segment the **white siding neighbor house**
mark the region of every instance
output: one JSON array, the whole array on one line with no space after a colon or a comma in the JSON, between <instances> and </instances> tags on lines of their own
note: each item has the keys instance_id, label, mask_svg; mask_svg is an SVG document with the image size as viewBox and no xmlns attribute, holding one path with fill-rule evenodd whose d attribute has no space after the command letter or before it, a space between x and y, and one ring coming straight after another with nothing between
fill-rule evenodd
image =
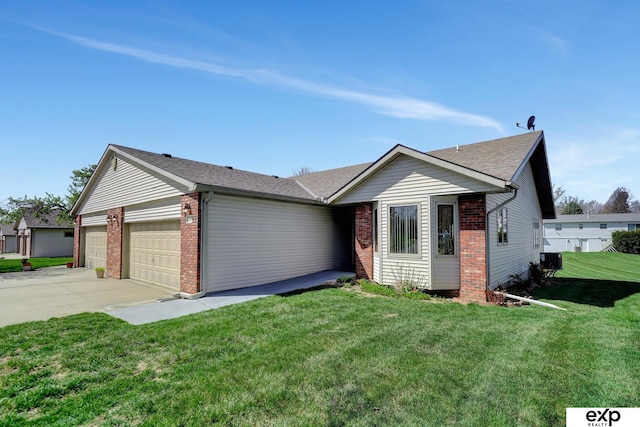
<instances>
[{"instance_id":1,"label":"white siding neighbor house","mask_svg":"<svg viewBox=\"0 0 640 427\"><path fill-rule=\"evenodd\" d=\"M555 218L543 132L537 132L425 153L399 145L374 162L287 178L264 175L110 144L72 211L75 216L74 257L76 266L106 266L107 277L132 278L179 291L182 295L195 295L262 284L326 270L355 271L357 276L389 284L405 280L427 290L448 292L468 299L485 300L487 289L506 282L511 274L526 273L530 262L540 261L542 219Z\"/></svg>"},{"instance_id":2,"label":"white siding neighbor house","mask_svg":"<svg viewBox=\"0 0 640 427\"><path fill-rule=\"evenodd\" d=\"M558 215L556 219L544 220L544 246L545 252L560 252L564 251L577 252L596 252L608 250L612 245L612 232L617 231L631 231L640 230L640 213L619 213L615 214Z\"/></svg>"},{"instance_id":3,"label":"white siding neighbor house","mask_svg":"<svg viewBox=\"0 0 640 427\"><path fill-rule=\"evenodd\" d=\"M22 254L25 258L42 257L68 257L72 256L74 248L74 230L72 225L58 219L59 211L53 211L45 217L41 218L36 218L31 212L26 212L22 218L17 222L16 229L16 253Z\"/></svg>"}]
</instances>

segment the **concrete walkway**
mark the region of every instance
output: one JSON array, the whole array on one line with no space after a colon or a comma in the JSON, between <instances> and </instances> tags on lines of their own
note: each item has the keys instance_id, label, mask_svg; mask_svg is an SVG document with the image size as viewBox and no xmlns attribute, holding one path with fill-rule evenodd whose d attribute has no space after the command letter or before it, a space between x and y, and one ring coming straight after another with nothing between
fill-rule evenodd
<instances>
[{"instance_id":1,"label":"concrete walkway","mask_svg":"<svg viewBox=\"0 0 640 427\"><path fill-rule=\"evenodd\" d=\"M211 293L199 299L175 299L162 301L154 304L143 304L109 311L108 314L136 325L175 318L228 305L236 304L259 298L288 293L320 286L334 285L339 277L353 275L355 273L335 270L329 270L321 272L286 280L252 287Z\"/></svg>"},{"instance_id":2,"label":"concrete walkway","mask_svg":"<svg viewBox=\"0 0 640 427\"><path fill-rule=\"evenodd\" d=\"M86 312L103 312L136 325L169 319L272 295L286 293L318 286L333 284L339 277L354 274L350 272L332 270L254 287L208 294L203 298L191 300L174 298L175 291L132 280L97 279L93 269L79 268L69 269L63 266L43 268L36 271L9 273L0 273L0 327L30 321L43 320Z\"/></svg>"}]
</instances>

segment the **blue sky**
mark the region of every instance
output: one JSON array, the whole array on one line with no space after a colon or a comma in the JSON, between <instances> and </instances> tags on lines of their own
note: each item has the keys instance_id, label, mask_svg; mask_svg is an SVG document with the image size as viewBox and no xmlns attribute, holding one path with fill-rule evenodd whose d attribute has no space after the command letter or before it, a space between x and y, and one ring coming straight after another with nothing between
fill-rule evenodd
<instances>
[{"instance_id":1,"label":"blue sky","mask_svg":"<svg viewBox=\"0 0 640 427\"><path fill-rule=\"evenodd\" d=\"M535 114L537 129L545 130L552 182L568 190L565 194L604 203L618 185L629 188L636 199L640 197L640 1L402 1L169 1L105 1L0 1L0 143L4 157L0 170L0 202L11 196L66 195L71 171L96 162L111 143L278 176L288 176L302 167L322 170L375 160L398 143L426 151L527 132L515 126Z\"/></svg>"}]
</instances>

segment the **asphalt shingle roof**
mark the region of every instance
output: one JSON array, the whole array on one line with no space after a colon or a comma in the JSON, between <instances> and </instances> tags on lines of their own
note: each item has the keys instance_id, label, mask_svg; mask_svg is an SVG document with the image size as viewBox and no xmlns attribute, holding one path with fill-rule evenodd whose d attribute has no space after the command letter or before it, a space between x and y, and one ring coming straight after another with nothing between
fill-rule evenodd
<instances>
[{"instance_id":1,"label":"asphalt shingle roof","mask_svg":"<svg viewBox=\"0 0 640 427\"><path fill-rule=\"evenodd\" d=\"M24 213L23 217L25 221L28 228L71 228L72 224L63 221L58 219L60 211L54 210L48 214L38 219L33 213L28 211Z\"/></svg>"},{"instance_id":2,"label":"asphalt shingle roof","mask_svg":"<svg viewBox=\"0 0 640 427\"><path fill-rule=\"evenodd\" d=\"M286 178L282 178L161 154L115 145L111 146L146 163L197 185L208 186L233 192L246 192L311 201L329 197L364 171L374 163L366 163ZM426 152L427 155L506 181L511 181L541 136L542 130L499 139Z\"/></svg>"},{"instance_id":3,"label":"asphalt shingle roof","mask_svg":"<svg viewBox=\"0 0 640 427\"><path fill-rule=\"evenodd\" d=\"M164 155L116 145L112 146L145 162L193 183L209 186L256 193L261 193L292 198L314 200L315 198L294 180L267 175L211 164L175 157L169 157Z\"/></svg>"},{"instance_id":4,"label":"asphalt shingle roof","mask_svg":"<svg viewBox=\"0 0 640 427\"><path fill-rule=\"evenodd\" d=\"M630 223L640 223L640 213L614 213L608 214L600 213L596 214L590 213L592 214L572 215L557 215L556 219L546 220L544 222L555 223L609 223L613 222Z\"/></svg>"},{"instance_id":5,"label":"asphalt shingle roof","mask_svg":"<svg viewBox=\"0 0 640 427\"><path fill-rule=\"evenodd\" d=\"M323 198L328 197L345 185L373 163L364 163L335 169L311 173L290 178L297 181L318 197Z\"/></svg>"},{"instance_id":6,"label":"asphalt shingle roof","mask_svg":"<svg viewBox=\"0 0 640 427\"><path fill-rule=\"evenodd\" d=\"M535 131L489 141L459 146L459 150L455 147L427 152L426 154L505 181L511 181L541 135L543 131Z\"/></svg>"},{"instance_id":7,"label":"asphalt shingle roof","mask_svg":"<svg viewBox=\"0 0 640 427\"><path fill-rule=\"evenodd\" d=\"M16 231L14 230L12 225L4 224L0 224L0 230L3 236L11 236L16 234Z\"/></svg>"}]
</instances>

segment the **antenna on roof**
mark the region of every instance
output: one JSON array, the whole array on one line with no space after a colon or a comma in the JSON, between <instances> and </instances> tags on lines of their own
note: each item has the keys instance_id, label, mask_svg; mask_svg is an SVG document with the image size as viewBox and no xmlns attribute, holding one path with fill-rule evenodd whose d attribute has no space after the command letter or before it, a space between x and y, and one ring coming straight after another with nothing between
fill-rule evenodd
<instances>
[{"instance_id":1,"label":"antenna on roof","mask_svg":"<svg viewBox=\"0 0 640 427\"><path fill-rule=\"evenodd\" d=\"M535 123L534 125L535 120L535 116L533 115L531 116L530 116L527 122L527 126L526 129L532 131L536 130L535 129ZM519 122L515 122L517 127L525 129L525 127L521 126Z\"/></svg>"}]
</instances>

